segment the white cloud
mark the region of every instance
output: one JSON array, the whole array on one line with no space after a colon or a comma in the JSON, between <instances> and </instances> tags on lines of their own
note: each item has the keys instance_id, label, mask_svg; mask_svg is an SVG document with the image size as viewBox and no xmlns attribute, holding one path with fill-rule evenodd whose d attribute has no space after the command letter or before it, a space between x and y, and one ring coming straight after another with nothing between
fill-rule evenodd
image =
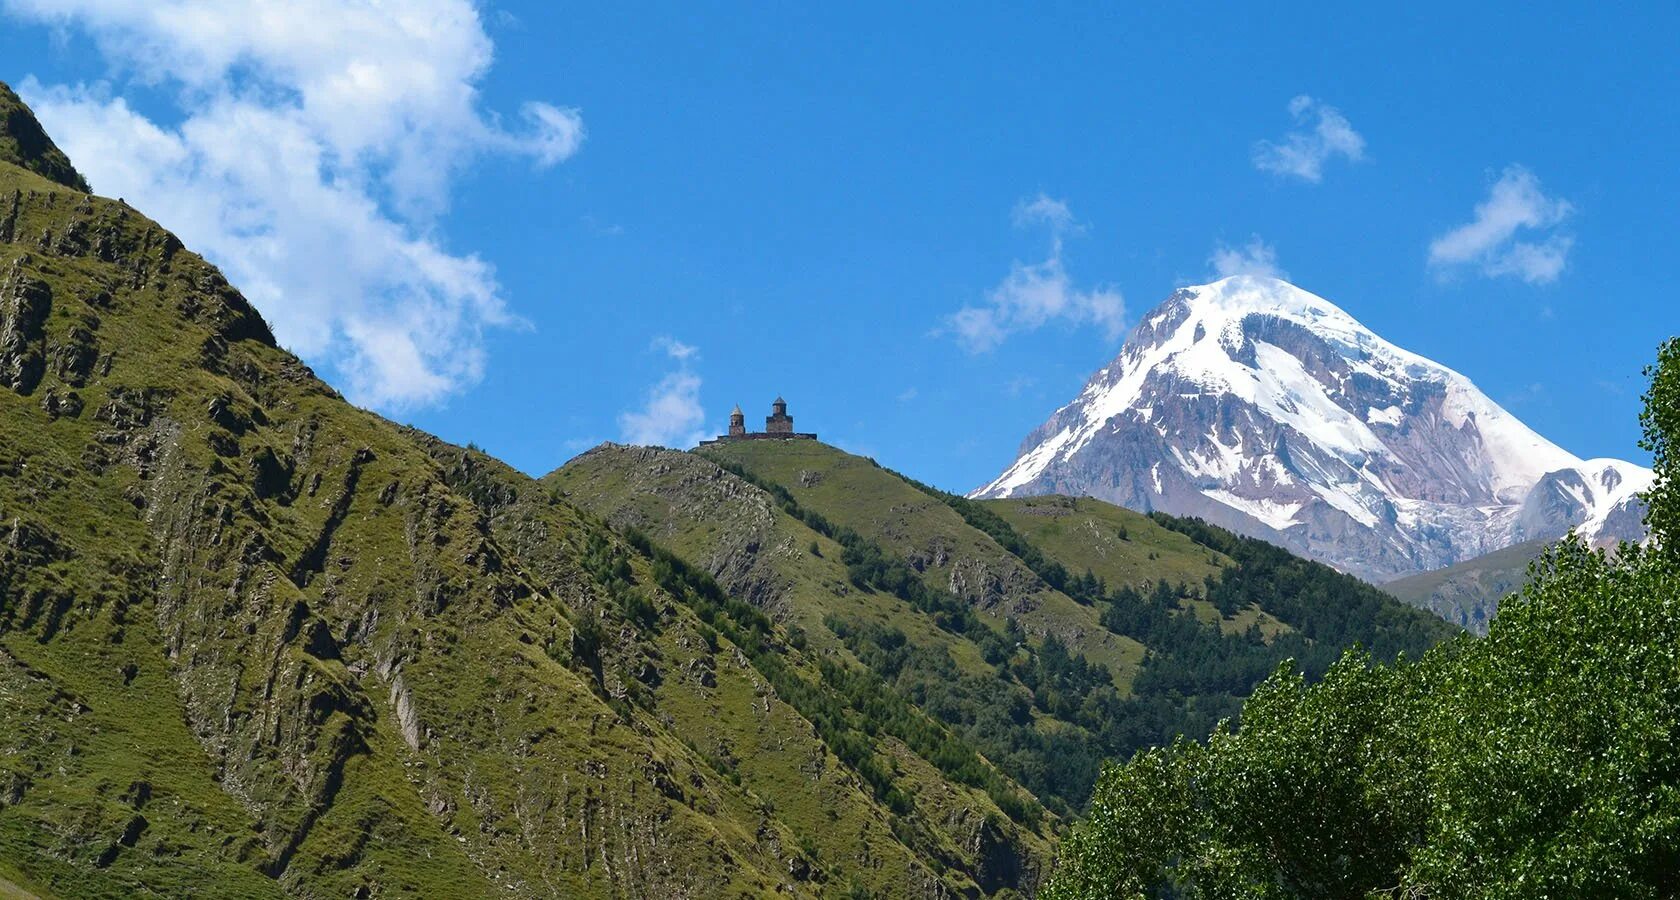
<instances>
[{"instance_id":1,"label":"white cloud","mask_svg":"<svg viewBox=\"0 0 1680 900\"><path fill-rule=\"evenodd\" d=\"M653 348L663 352L673 359L682 362L698 359L698 347L686 344L668 336L661 336L654 339Z\"/></svg>"},{"instance_id":2,"label":"white cloud","mask_svg":"<svg viewBox=\"0 0 1680 900\"><path fill-rule=\"evenodd\" d=\"M1061 234L1079 227L1065 201L1051 198L1041 193L1029 200L1024 199L1018 202L1012 212L1012 221L1018 227L1026 227L1037 224L1047 224L1055 234Z\"/></svg>"},{"instance_id":3,"label":"white cloud","mask_svg":"<svg viewBox=\"0 0 1680 900\"><path fill-rule=\"evenodd\" d=\"M623 412L618 420L623 442L633 444L684 448L693 446L705 437L703 426L706 418L699 396L703 381L690 365L700 359L697 348L663 335L653 341L652 348L663 353L677 364L678 368L666 374L649 390L641 409Z\"/></svg>"},{"instance_id":4,"label":"white cloud","mask_svg":"<svg viewBox=\"0 0 1680 900\"><path fill-rule=\"evenodd\" d=\"M580 112L574 108L560 108L543 102L528 101L521 107L521 113L533 127L530 133L522 137L503 136L509 149L534 156L539 166L546 167L554 165L574 155L581 147L585 134Z\"/></svg>"},{"instance_id":5,"label":"white cloud","mask_svg":"<svg viewBox=\"0 0 1680 900\"><path fill-rule=\"evenodd\" d=\"M373 2L226 0L0 0L18 18L89 34L110 66L117 84L45 85L28 78L21 89L49 131L100 193L124 197L220 266L266 316L282 344L341 375L352 401L392 411L434 403L482 377L485 330L519 323L506 307L491 266L474 254L450 250L434 234L460 169L481 153L512 154L548 167L576 153L585 135L578 111L534 101L520 107L520 127L510 130L481 108L477 86L491 63L493 46L469 0L418 0L395 7ZM176 104L164 125L127 104L119 90L129 82L158 88Z\"/></svg>"},{"instance_id":6,"label":"white cloud","mask_svg":"<svg viewBox=\"0 0 1680 900\"><path fill-rule=\"evenodd\" d=\"M1073 284L1063 262L1063 235L1081 228L1064 202L1041 195L1017 204L1012 217L1018 228L1039 224L1049 225L1052 240L1048 258L1038 263L1015 262L1002 282L987 293L984 304L965 306L947 318L943 332L952 334L969 353L991 351L1014 333L1033 330L1057 320L1073 324L1097 326L1110 341L1121 335L1125 310L1122 294L1111 286L1082 291Z\"/></svg>"},{"instance_id":7,"label":"white cloud","mask_svg":"<svg viewBox=\"0 0 1680 900\"><path fill-rule=\"evenodd\" d=\"M1288 133L1280 144L1262 140L1255 145L1252 158L1255 166L1263 171L1300 178L1316 184L1322 180L1323 167L1333 157L1340 156L1354 162L1363 158L1365 142L1339 110L1306 95L1292 98L1288 108L1299 129Z\"/></svg>"},{"instance_id":8,"label":"white cloud","mask_svg":"<svg viewBox=\"0 0 1680 900\"><path fill-rule=\"evenodd\" d=\"M643 408L620 414L619 423L625 443L686 448L704 439L699 427L704 423L704 413L699 400L702 379L692 371L680 370L666 375L649 392Z\"/></svg>"},{"instance_id":9,"label":"white cloud","mask_svg":"<svg viewBox=\"0 0 1680 900\"><path fill-rule=\"evenodd\" d=\"M1236 275L1251 275L1282 279L1287 279L1289 275L1278 266L1275 248L1263 242L1258 236L1254 236L1246 246L1235 248L1221 244L1216 247L1208 261L1218 279Z\"/></svg>"},{"instance_id":10,"label":"white cloud","mask_svg":"<svg viewBox=\"0 0 1680 900\"><path fill-rule=\"evenodd\" d=\"M1434 239L1429 246L1429 263L1442 272L1465 266L1475 266L1488 277L1512 275L1534 285L1554 282L1564 270L1574 239L1556 230L1574 211L1569 201L1545 196L1537 177L1521 165L1509 165L1490 189L1487 199L1475 206L1473 220ZM1517 240L1518 232L1527 232L1530 239Z\"/></svg>"}]
</instances>

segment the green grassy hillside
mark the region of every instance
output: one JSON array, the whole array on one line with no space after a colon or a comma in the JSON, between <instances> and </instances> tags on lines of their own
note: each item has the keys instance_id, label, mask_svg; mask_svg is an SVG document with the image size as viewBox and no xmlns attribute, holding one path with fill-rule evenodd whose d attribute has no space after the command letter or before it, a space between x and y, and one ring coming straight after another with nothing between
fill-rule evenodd
<instances>
[{"instance_id":1,"label":"green grassy hillside","mask_svg":"<svg viewBox=\"0 0 1680 900\"><path fill-rule=\"evenodd\" d=\"M852 529L910 565L929 588L961 598L995 626L1012 617L1034 638L1052 635L1093 662L1105 667L1123 688L1142 662L1143 646L1100 627L1096 611L1055 590L999 544L971 526L946 503L879 465L815 441L750 441L703 447L701 455L738 467L789 492L798 503L838 526Z\"/></svg>"},{"instance_id":2,"label":"green grassy hillside","mask_svg":"<svg viewBox=\"0 0 1680 900\"><path fill-rule=\"evenodd\" d=\"M603 670L610 694L645 692L677 735L789 823L811 858L828 861L842 873L881 867L890 873L914 872L918 857L943 870L949 886L974 886L988 893L1033 884L1050 855L1037 819L1018 825L992 800L1021 801L1028 795L981 760L981 777L953 778L933 767L906 744L934 724L919 715L880 728L866 713L874 681L838 679L824 658L845 650L818 621L789 614L799 602L749 604L735 598L766 598L769 590L749 566L714 580L702 570L674 573L659 557L666 552L637 526L684 521L678 510L656 503L658 519L622 518L616 524L655 555L653 581L702 615L693 633L670 636L668 641L612 641ZM531 482L496 460L432 441L449 464L450 478L479 500L495 532L541 577L564 579L566 562L548 537L577 514L571 490L522 488ZM721 471L704 490L708 514L692 523L709 534L725 533L727 524L753 523L753 550L808 563L791 569L791 597L800 597L820 582L835 589L845 573L807 549L802 525L757 502ZM650 448L611 448L642 463L646 471L697 486L707 481L696 457ZM734 638L730 629L763 629L770 640L720 662L707 647ZM933 883L856 876L859 886L893 895L920 894ZM601 469L620 485L637 481L637 467ZM706 616L705 607L711 603L735 604L737 613ZM848 609L882 614L878 607L860 600ZM739 670L747 678L725 683L725 674ZM777 696L793 698L784 708Z\"/></svg>"},{"instance_id":3,"label":"green grassy hillside","mask_svg":"<svg viewBox=\"0 0 1680 900\"><path fill-rule=\"evenodd\" d=\"M84 193L90 191L87 183L63 153L52 141L14 91L7 85L0 83L0 162L24 168L49 180Z\"/></svg>"},{"instance_id":4,"label":"green grassy hillside","mask_svg":"<svg viewBox=\"0 0 1680 900\"><path fill-rule=\"evenodd\" d=\"M1102 760L1208 729L1286 655L1315 675L1343 645L1361 640L1382 656L1419 650L1449 633L1444 625L1326 569L1187 519L1145 518L1080 500L1066 517L954 498L817 442L758 442L689 453L603 446L538 483L490 458L354 408L275 342L265 323L218 271L123 202L93 197L14 96L0 90L0 891L58 896L379 897L961 897L1033 894L1067 816L1083 808Z\"/></svg>"},{"instance_id":5,"label":"green grassy hillside","mask_svg":"<svg viewBox=\"0 0 1680 900\"><path fill-rule=\"evenodd\" d=\"M0 857L56 894L128 896L137 884L165 894L383 894L604 893L638 887L754 893L789 880L752 800L637 709L619 708L582 672L551 659L532 643L535 622L549 628L590 613L520 577L471 504L448 488L435 462L402 430L347 405L273 344L260 320L212 269L131 209L71 191L12 167L0 167L10 241L0 247L6 390L0 392L0 500L11 536L0 571L0 692L5 693ZM667 769L684 789L664 796L646 779L648 768Z\"/></svg>"},{"instance_id":6,"label":"green grassy hillside","mask_svg":"<svg viewBox=\"0 0 1680 900\"><path fill-rule=\"evenodd\" d=\"M1094 501L1061 498L975 503L928 488L868 461L813 441L760 441L711 445L693 453L603 445L543 479L569 501L591 509L619 528L642 531L799 632L812 648L871 672L1062 815L1081 809L1101 761L1170 740L1179 733L1204 734L1283 659L1295 656L1317 673L1348 643L1367 641L1386 654L1417 653L1452 630L1426 614L1410 610L1357 581L1194 522L1148 517ZM1267 591L1295 591L1303 596L1271 598Z\"/></svg>"},{"instance_id":7,"label":"green grassy hillside","mask_svg":"<svg viewBox=\"0 0 1680 900\"><path fill-rule=\"evenodd\" d=\"M1050 495L981 501L1024 538L1062 565L1072 575L1088 574L1109 585L1126 585L1145 590L1162 579L1174 585L1200 585L1233 563L1228 557L1152 520L1149 516L1098 500ZM1291 629L1253 603L1226 616L1201 596L1181 596L1178 603L1209 624L1217 624L1227 634L1242 634L1255 625L1268 640Z\"/></svg>"},{"instance_id":8,"label":"green grassy hillside","mask_svg":"<svg viewBox=\"0 0 1680 900\"><path fill-rule=\"evenodd\" d=\"M972 754L966 781L948 782L908 747L938 747L950 734L907 708L885 732L860 710L884 704L878 682L834 679L818 649L638 535L624 535L503 465L353 408L274 342L265 324L218 272L132 208L81 192L38 140L11 141L0 159L0 870L9 890L64 896L356 897L947 896L1031 891L1049 853L1036 803ZM28 111L5 110L8 134Z\"/></svg>"},{"instance_id":9,"label":"green grassy hillside","mask_svg":"<svg viewBox=\"0 0 1680 900\"><path fill-rule=\"evenodd\" d=\"M982 505L998 513L1017 533L1052 554L1075 574L1090 572L1110 583L1138 586L1164 578L1176 583L1198 583L1230 564L1230 560L1194 542L1187 536L1163 527L1143 514L1094 499L1048 496L980 501Z\"/></svg>"},{"instance_id":10,"label":"green grassy hillside","mask_svg":"<svg viewBox=\"0 0 1680 900\"><path fill-rule=\"evenodd\" d=\"M1384 584L1382 589L1407 603L1428 610L1477 634L1485 634L1502 598L1517 592L1528 582L1529 565L1543 554L1548 542L1535 541L1516 545L1439 570L1419 574Z\"/></svg>"}]
</instances>

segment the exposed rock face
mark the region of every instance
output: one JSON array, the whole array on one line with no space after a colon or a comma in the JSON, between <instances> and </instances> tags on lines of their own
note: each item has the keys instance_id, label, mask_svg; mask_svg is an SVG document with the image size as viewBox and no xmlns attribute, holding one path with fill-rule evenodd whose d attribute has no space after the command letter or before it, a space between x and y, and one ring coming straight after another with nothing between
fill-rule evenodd
<instances>
[{"instance_id":1,"label":"exposed rock face","mask_svg":"<svg viewBox=\"0 0 1680 900\"><path fill-rule=\"evenodd\" d=\"M1573 528L1598 544L1643 537L1638 493L1650 484L1650 471L1616 459L1580 460L1527 428L1458 373L1386 342L1324 299L1276 279L1241 276L1180 290L1143 318L1112 363L1091 378L1080 395L1024 440L1018 458L999 478L972 493L976 498L1055 493L1093 496L1137 509L1199 516L1379 582L1448 565L1524 541L1557 538Z\"/></svg>"},{"instance_id":2,"label":"exposed rock face","mask_svg":"<svg viewBox=\"0 0 1680 900\"><path fill-rule=\"evenodd\" d=\"M701 563L731 594L775 615L780 615L788 586L787 579L777 571L776 557L802 556L808 551L778 529L774 503L765 493L698 456L654 447L628 446L607 443L575 459L576 468L585 468L598 459L610 459L614 476L626 478L639 502L612 510L606 518L615 526L636 528L663 542L673 540L688 523L704 522L719 538L703 555Z\"/></svg>"},{"instance_id":3,"label":"exposed rock face","mask_svg":"<svg viewBox=\"0 0 1680 900\"><path fill-rule=\"evenodd\" d=\"M603 897L824 896L854 879L877 896L972 896L983 860L952 866L940 848L958 843L925 812L906 831L751 659L656 578L653 561L599 522L508 467L353 408L275 343L263 320L211 265L123 203L89 196L19 168L16 147L34 147L0 86L0 716L0 858L55 896L416 896ZM774 626L764 626L784 665L815 671ZM811 781L782 777L792 759L823 762ZM744 779L730 771L737 759L763 768ZM1032 860L1048 859L1048 845L1034 836Z\"/></svg>"},{"instance_id":4,"label":"exposed rock face","mask_svg":"<svg viewBox=\"0 0 1680 900\"><path fill-rule=\"evenodd\" d=\"M89 190L88 184L49 137L31 112L8 85L0 82L0 161L21 166L60 184L84 192Z\"/></svg>"},{"instance_id":5,"label":"exposed rock face","mask_svg":"<svg viewBox=\"0 0 1680 900\"><path fill-rule=\"evenodd\" d=\"M47 284L25 274L22 266L24 259L16 260L0 285L0 383L21 394L31 394L45 372L44 326L51 309L51 291Z\"/></svg>"}]
</instances>

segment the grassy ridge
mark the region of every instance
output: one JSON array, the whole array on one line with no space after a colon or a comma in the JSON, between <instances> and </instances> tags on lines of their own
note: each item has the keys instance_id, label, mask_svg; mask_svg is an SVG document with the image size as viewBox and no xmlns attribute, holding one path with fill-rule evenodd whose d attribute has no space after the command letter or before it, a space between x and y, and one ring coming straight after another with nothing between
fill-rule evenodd
<instances>
[{"instance_id":1,"label":"grassy ridge","mask_svg":"<svg viewBox=\"0 0 1680 900\"><path fill-rule=\"evenodd\" d=\"M911 566L929 589L958 596L999 626L1012 617L1034 638L1051 633L1088 659L1107 668L1123 691L1143 659L1143 646L1101 628L1096 612L1046 584L1040 576L990 537L969 525L959 514L939 498L928 495L907 480L867 460L814 441L788 442L768 441L716 445L702 450L701 454L736 466L767 482L781 486L802 506L821 515L837 526L849 528Z\"/></svg>"},{"instance_id":2,"label":"grassy ridge","mask_svg":"<svg viewBox=\"0 0 1680 900\"><path fill-rule=\"evenodd\" d=\"M1182 534L1160 525L1146 515L1088 498L1051 496L969 501L993 512L1024 539L1061 563L1072 577L1090 573L1110 586L1130 585L1142 589L1161 579L1174 583L1199 584L1231 564L1229 559Z\"/></svg>"},{"instance_id":3,"label":"grassy ridge","mask_svg":"<svg viewBox=\"0 0 1680 900\"><path fill-rule=\"evenodd\" d=\"M1506 548L1438 570L1411 576L1383 584L1383 590L1411 605L1426 609L1475 633L1485 634L1503 598L1519 591L1527 583L1529 565L1543 553L1548 542L1532 541Z\"/></svg>"},{"instance_id":4,"label":"grassy ridge","mask_svg":"<svg viewBox=\"0 0 1680 900\"><path fill-rule=\"evenodd\" d=\"M980 790L943 783L906 756L902 740L881 734L868 757L909 800L893 808L820 734L796 685L822 683L820 664L800 649L796 623L767 622L736 644L665 571L653 545L639 547L507 467L352 408L275 343L260 318L214 269L136 211L3 162L0 169L0 563L0 865L12 882L58 895L579 896L922 896L1030 889L1049 851L1042 838L1011 823ZM752 662L753 641L763 642L789 679L772 678Z\"/></svg>"},{"instance_id":5,"label":"grassy ridge","mask_svg":"<svg viewBox=\"0 0 1680 900\"><path fill-rule=\"evenodd\" d=\"M1402 646L1416 653L1451 630L1323 567L1261 553L1223 532L1189 533L1195 524L1160 521L1092 501L1061 499L975 503L930 488L814 441L717 444L695 454L606 446L584 455L544 480L610 520L653 530L676 551L786 621L797 621L813 646L842 645L844 658L861 665L975 747L1052 809L1065 814L1081 807L1102 760L1168 741L1180 733L1205 734L1283 659L1294 654L1319 673L1347 642L1366 640L1387 654ZM1121 643L1147 652L1121 678L1091 650ZM1272 600L1266 591L1302 594ZM1369 616L1369 629L1351 624Z\"/></svg>"}]
</instances>

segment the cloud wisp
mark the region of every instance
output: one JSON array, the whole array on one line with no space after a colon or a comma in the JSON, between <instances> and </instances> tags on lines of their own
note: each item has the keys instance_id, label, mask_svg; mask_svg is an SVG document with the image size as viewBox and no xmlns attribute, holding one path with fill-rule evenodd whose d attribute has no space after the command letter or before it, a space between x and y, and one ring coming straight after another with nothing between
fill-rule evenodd
<instances>
[{"instance_id":1,"label":"cloud wisp","mask_svg":"<svg viewBox=\"0 0 1680 900\"><path fill-rule=\"evenodd\" d=\"M1491 187L1487 198L1475 206L1472 220L1434 239L1429 246L1429 265L1444 274L1475 266L1486 277L1514 276L1530 284L1548 284L1556 281L1565 269L1574 238L1558 229L1574 210L1569 201L1546 196L1537 177L1521 165L1508 166Z\"/></svg>"},{"instance_id":2,"label":"cloud wisp","mask_svg":"<svg viewBox=\"0 0 1680 900\"><path fill-rule=\"evenodd\" d=\"M1011 335L1037 329L1053 321L1098 327L1110 341L1122 333L1125 310L1123 295L1109 285L1086 290L1075 287L1063 261L1063 238L1083 230L1065 202L1040 194L1017 204L1011 216L1016 228L1047 226L1052 237L1049 255L1037 263L1014 262L1005 278L987 293L983 303L967 305L947 317L941 332L952 336L969 353L981 353L995 349Z\"/></svg>"},{"instance_id":3,"label":"cloud wisp","mask_svg":"<svg viewBox=\"0 0 1680 900\"><path fill-rule=\"evenodd\" d=\"M397 9L373 2L222 0L161 0L144 4L96 0L0 0L13 17L89 36L112 71L115 82L49 85L27 78L20 92L100 193L123 197L163 223L224 270L269 320L282 344L341 375L349 398L391 412L436 403L482 377L485 331L517 324L485 259L447 248L435 228L463 166L485 153L521 157L540 169L577 153L586 135L579 111L533 100L522 105L512 126L483 108L477 87L491 64L493 47L470 0L416 0ZM175 108L155 119L124 101L124 85L160 88Z\"/></svg>"},{"instance_id":4,"label":"cloud wisp","mask_svg":"<svg viewBox=\"0 0 1680 900\"><path fill-rule=\"evenodd\" d=\"M1281 142L1261 141L1254 146L1252 157L1254 165L1260 170L1313 183L1322 182L1324 166L1333 158L1340 157L1354 163L1364 158L1365 141L1340 111L1309 96L1301 95L1292 99L1287 107L1298 128L1287 134Z\"/></svg>"},{"instance_id":5,"label":"cloud wisp","mask_svg":"<svg viewBox=\"0 0 1680 900\"><path fill-rule=\"evenodd\" d=\"M700 399L702 379L692 366L700 359L697 348L666 336L654 339L652 349L664 354L677 367L664 375L647 393L641 408L620 413L618 423L623 441L630 444L682 448L692 447L706 437L703 428L706 418Z\"/></svg>"},{"instance_id":6,"label":"cloud wisp","mask_svg":"<svg viewBox=\"0 0 1680 900\"><path fill-rule=\"evenodd\" d=\"M1275 248L1267 244L1257 236L1253 236L1247 244L1241 247L1233 247L1223 244L1218 244L1208 259L1216 278L1244 275L1260 276L1286 280L1289 276L1278 264Z\"/></svg>"}]
</instances>

